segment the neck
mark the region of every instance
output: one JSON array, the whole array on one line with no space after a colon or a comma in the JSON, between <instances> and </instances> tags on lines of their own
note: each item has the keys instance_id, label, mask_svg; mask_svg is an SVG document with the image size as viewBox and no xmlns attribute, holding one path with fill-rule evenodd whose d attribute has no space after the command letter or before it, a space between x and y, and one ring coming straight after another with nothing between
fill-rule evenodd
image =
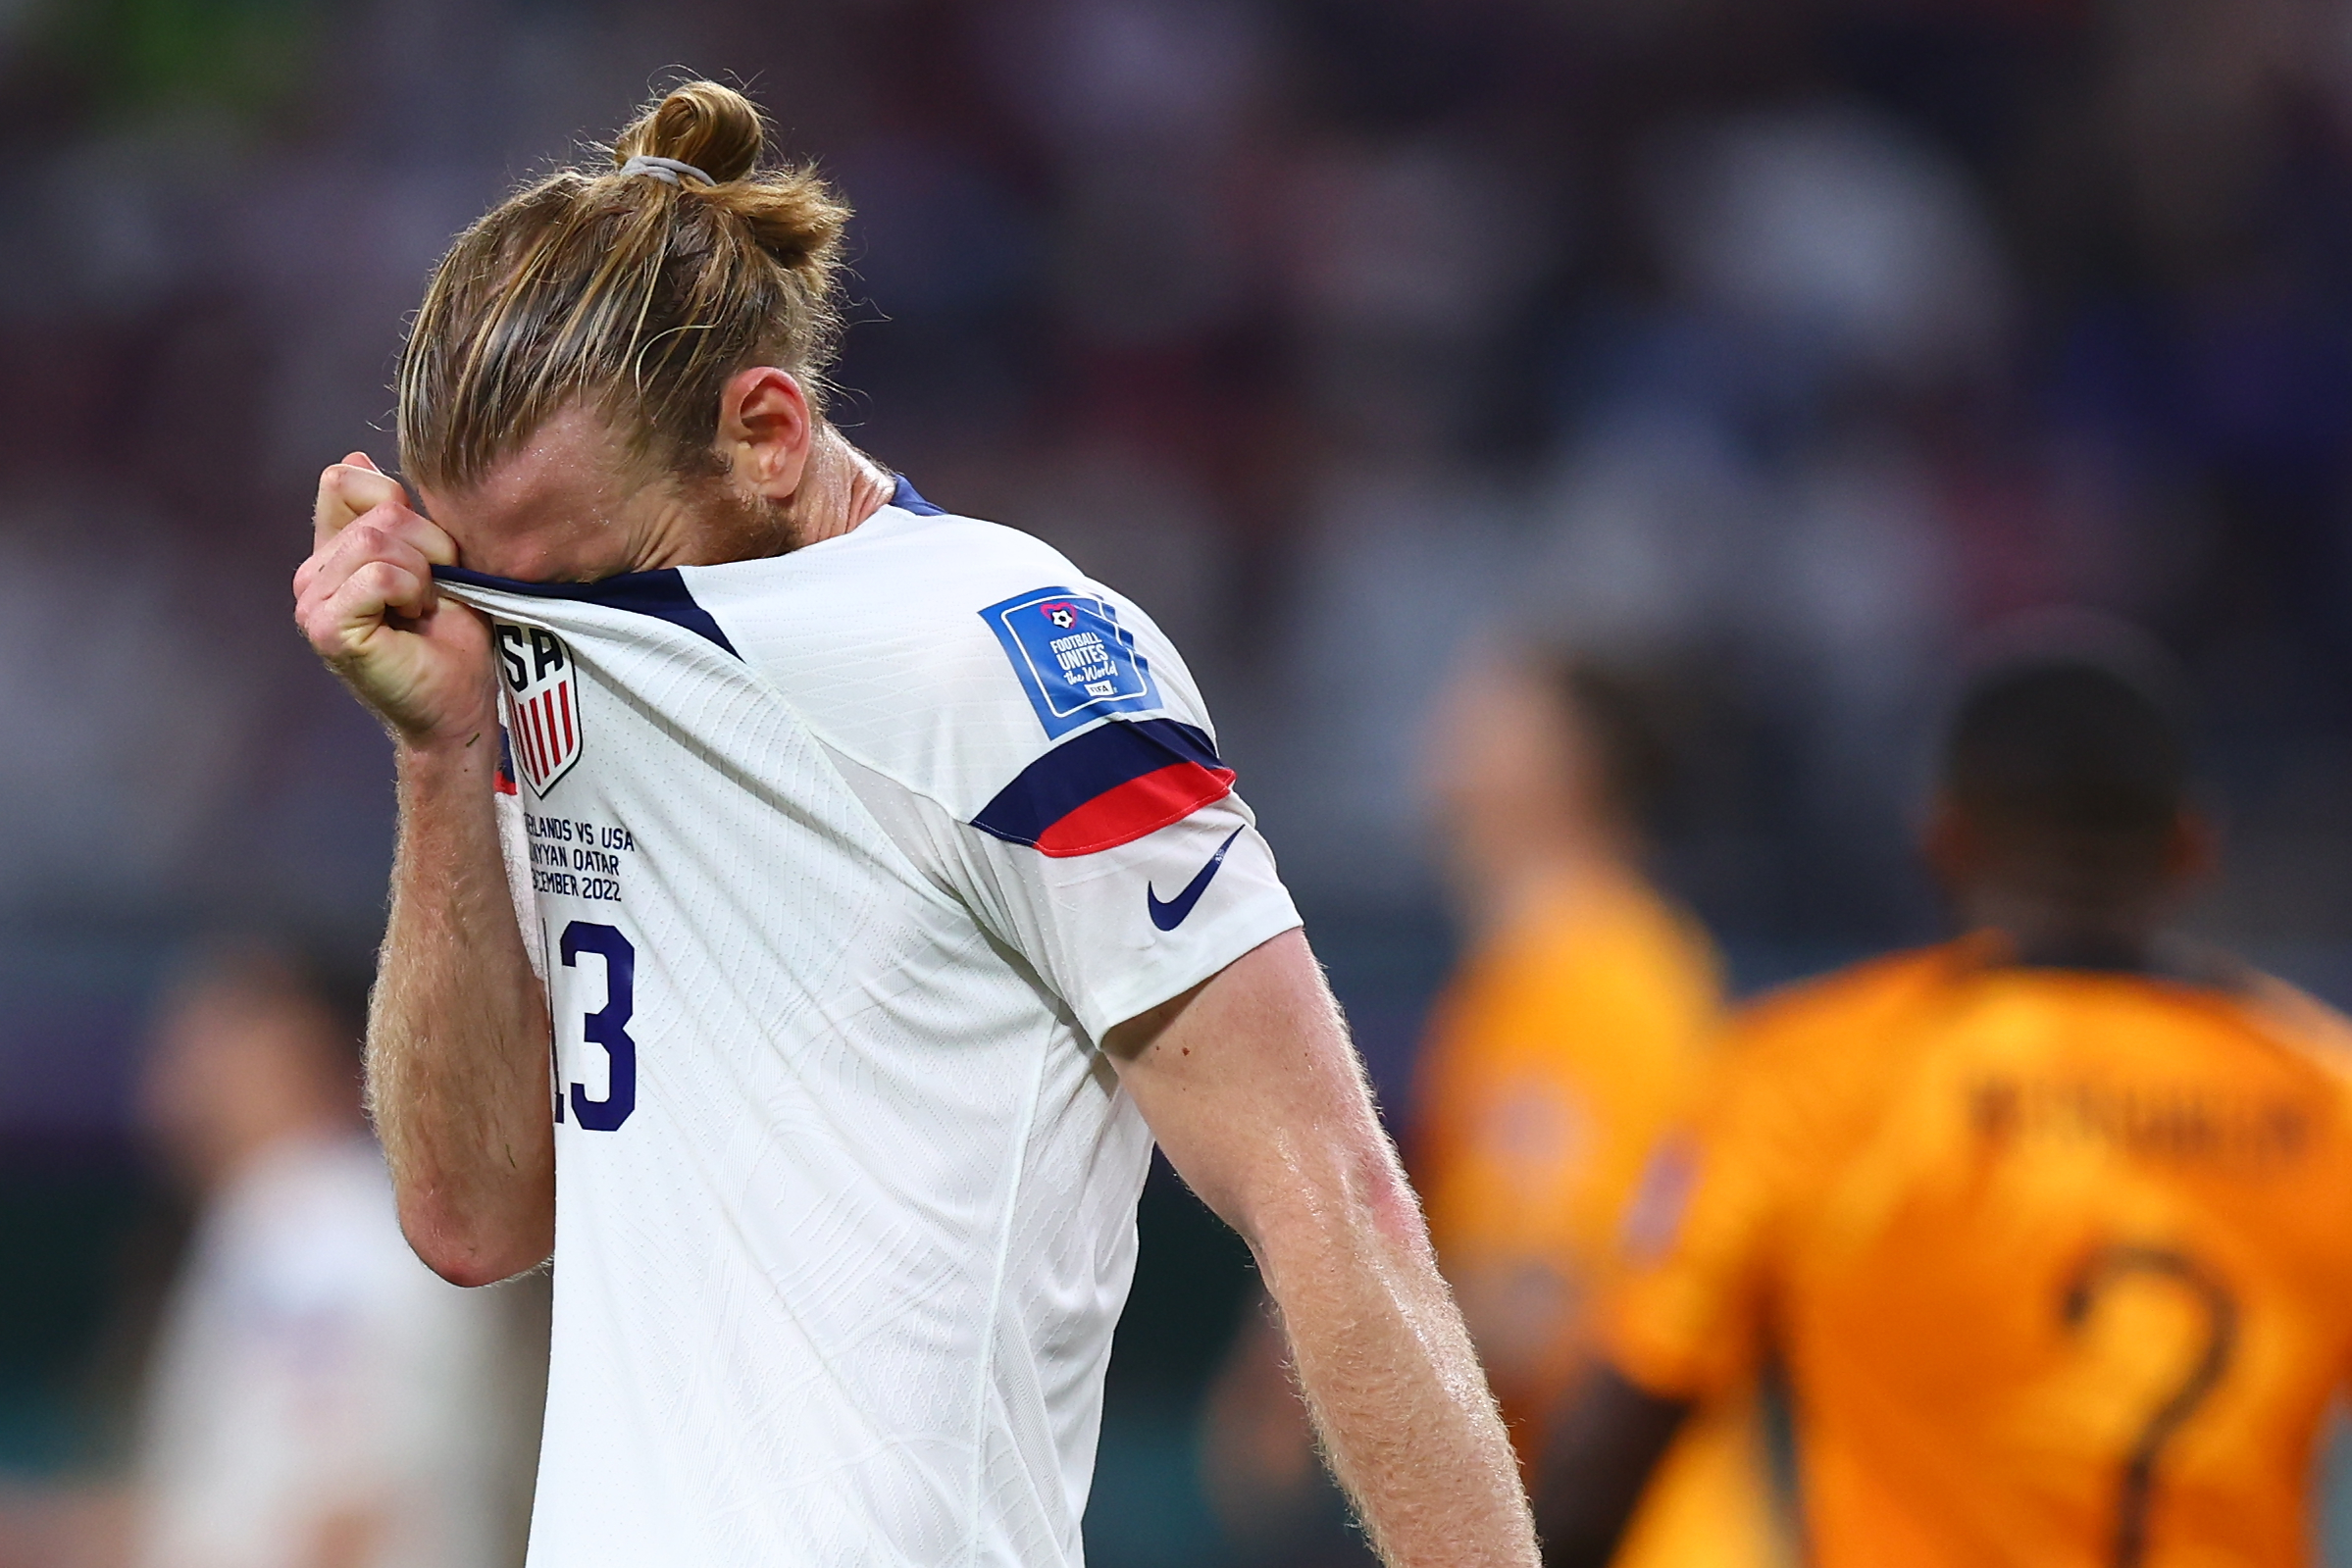
<instances>
[{"instance_id":1,"label":"neck","mask_svg":"<svg viewBox=\"0 0 2352 1568\"><path fill-rule=\"evenodd\" d=\"M2011 942L2016 962L2033 967L2140 972L2153 967L2159 926L2151 911L2140 907L2091 908L2063 905L2047 899L1996 889L1982 889L1961 899L1961 913L1970 929L1998 931Z\"/></svg>"},{"instance_id":2,"label":"neck","mask_svg":"<svg viewBox=\"0 0 2352 1568\"><path fill-rule=\"evenodd\" d=\"M777 502L737 487L737 481L722 478L697 490L673 486L647 518L643 537L633 550L628 572L690 565L712 565L773 557L849 532L889 502L895 486L888 474L829 426L820 426L812 440L798 483L790 497Z\"/></svg>"},{"instance_id":3,"label":"neck","mask_svg":"<svg viewBox=\"0 0 2352 1568\"><path fill-rule=\"evenodd\" d=\"M789 512L790 548L799 548L847 533L889 503L895 488L889 475L828 424L820 426L810 449L806 467Z\"/></svg>"},{"instance_id":4,"label":"neck","mask_svg":"<svg viewBox=\"0 0 2352 1568\"><path fill-rule=\"evenodd\" d=\"M1476 941L1488 941L1512 928L1545 903L1581 898L1601 888L1638 880L1639 874L1619 846L1584 835L1564 835L1530 842L1521 838L1496 847L1496 852L1478 855L1463 881L1465 910Z\"/></svg>"}]
</instances>

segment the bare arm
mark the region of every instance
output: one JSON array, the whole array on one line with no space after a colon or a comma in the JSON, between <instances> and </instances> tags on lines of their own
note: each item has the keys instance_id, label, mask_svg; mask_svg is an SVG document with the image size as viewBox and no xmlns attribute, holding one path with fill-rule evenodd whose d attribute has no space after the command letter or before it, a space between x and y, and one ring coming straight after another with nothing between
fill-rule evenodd
<instances>
[{"instance_id":1,"label":"bare arm","mask_svg":"<svg viewBox=\"0 0 2352 1568\"><path fill-rule=\"evenodd\" d=\"M1199 987L1112 1031L1104 1044L1167 1155L1194 1190L1249 1241L1285 1325L1298 1374L1335 1474L1352 1496L1384 1561L1396 1568L1535 1565L1537 1550L1514 1457L1455 1304L1437 1272L1418 1204L1378 1123L1344 1025L1303 936L1294 931L1255 949Z\"/></svg>"},{"instance_id":2,"label":"bare arm","mask_svg":"<svg viewBox=\"0 0 2352 1568\"><path fill-rule=\"evenodd\" d=\"M322 477L314 552L295 577L296 620L317 652L391 733L398 762L399 827L387 928L369 1020L368 1101L391 1170L404 1233L423 1261L456 1285L487 1284L534 1267L552 1251L554 1199L546 1001L530 968L504 877L492 807L497 736L491 652L481 617L435 594L430 566L456 558L447 535L409 508L399 486L357 457Z\"/></svg>"}]
</instances>

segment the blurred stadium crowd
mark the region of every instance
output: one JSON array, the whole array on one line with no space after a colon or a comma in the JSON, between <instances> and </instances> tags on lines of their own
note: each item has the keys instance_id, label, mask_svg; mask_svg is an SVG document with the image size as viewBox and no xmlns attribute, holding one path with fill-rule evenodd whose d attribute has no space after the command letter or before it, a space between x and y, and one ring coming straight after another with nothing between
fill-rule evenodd
<instances>
[{"instance_id":1,"label":"blurred stadium crowd","mask_svg":"<svg viewBox=\"0 0 2352 1568\"><path fill-rule=\"evenodd\" d=\"M193 935L269 927L363 958L381 918L390 801L383 745L287 631L284 598L318 467L359 446L389 462L387 384L402 320L447 238L517 179L679 65L740 76L855 203L856 303L835 412L854 439L948 508L1031 529L1144 603L1187 651L1396 1113L1407 1109L1421 1017L1451 956L1425 751L1434 700L1467 652L1542 645L1595 652L1635 673L1679 763L1656 825L1659 872L1715 933L1743 988L1935 933L1937 908L1909 852L1934 721L1970 650L2034 612L2088 606L2146 626L2184 663L2204 716L2198 757L2228 834L2227 871L2196 915L2203 930L2339 1002L2352 992L2352 9L2336 0L19 0L0 21L0 1475L21 1491L111 1472L130 1442L126 1344L160 1200L131 1091L162 976ZM1095 1555L1106 1567L1217 1561L1216 1528L1190 1476L1193 1408L1246 1305L1239 1248L1157 1183L1105 1441Z\"/></svg>"}]
</instances>

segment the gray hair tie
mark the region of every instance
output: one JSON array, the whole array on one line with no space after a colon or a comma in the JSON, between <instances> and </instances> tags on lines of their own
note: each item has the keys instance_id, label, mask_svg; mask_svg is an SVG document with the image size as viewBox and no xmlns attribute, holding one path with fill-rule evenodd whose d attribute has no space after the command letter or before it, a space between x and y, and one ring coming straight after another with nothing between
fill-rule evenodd
<instances>
[{"instance_id":1,"label":"gray hair tie","mask_svg":"<svg viewBox=\"0 0 2352 1568\"><path fill-rule=\"evenodd\" d=\"M639 154L629 158L617 171L622 176L643 175L662 180L675 186L682 186L681 176L690 176L706 184L713 185L717 183L706 172L683 161L654 155Z\"/></svg>"}]
</instances>

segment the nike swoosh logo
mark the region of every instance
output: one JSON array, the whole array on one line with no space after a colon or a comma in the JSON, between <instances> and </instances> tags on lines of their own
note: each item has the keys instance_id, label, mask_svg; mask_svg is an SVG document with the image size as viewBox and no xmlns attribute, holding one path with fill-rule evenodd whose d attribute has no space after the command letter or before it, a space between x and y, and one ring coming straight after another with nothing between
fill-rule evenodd
<instances>
[{"instance_id":1,"label":"nike swoosh logo","mask_svg":"<svg viewBox=\"0 0 2352 1568\"><path fill-rule=\"evenodd\" d=\"M1173 931L1187 919L1217 873L1228 851L1243 830L1238 827L1223 842L1205 864L1179 892L1174 898L1163 902L1156 895L1155 888L1148 883L1147 891L1148 910L1153 925L1162 932Z\"/></svg>"}]
</instances>

